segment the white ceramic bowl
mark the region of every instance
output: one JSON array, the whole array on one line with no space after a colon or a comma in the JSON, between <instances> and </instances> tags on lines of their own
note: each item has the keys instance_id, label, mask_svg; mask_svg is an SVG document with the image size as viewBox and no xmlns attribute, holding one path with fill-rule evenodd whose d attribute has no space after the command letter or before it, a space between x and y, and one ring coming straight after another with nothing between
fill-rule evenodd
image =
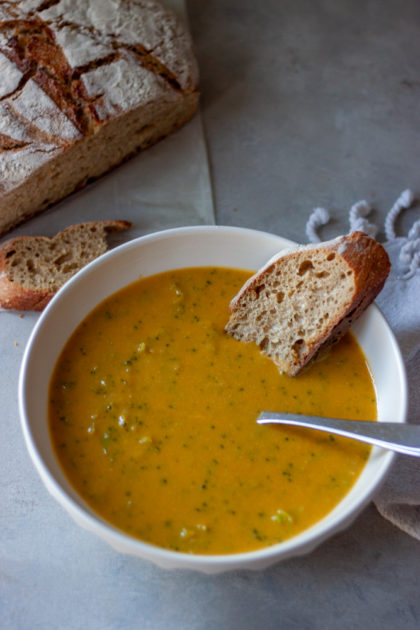
<instances>
[{"instance_id":1,"label":"white ceramic bowl","mask_svg":"<svg viewBox=\"0 0 420 630\"><path fill-rule=\"evenodd\" d=\"M64 344L82 319L102 300L138 278L175 268L210 265L252 269L257 269L278 251L294 244L274 235L240 228L199 226L167 230L131 241L109 252L86 267L67 283L51 302L40 318L29 340L22 363L19 387L19 403L23 430L29 452L36 467L48 490L79 524L102 538L119 551L147 559L164 568L187 568L209 573L215 573L238 568L260 569L283 559L309 552L328 537L347 526L370 500L389 470L393 457L390 452L374 449L358 481L335 509L319 522L299 535L280 544L261 550L230 555L194 555L169 551L137 540L121 532L96 515L69 485L53 453L47 423L47 396L51 373ZM377 307L372 305L353 328L368 360L375 379L379 421L405 422L406 410L406 380L403 362L392 332Z\"/></svg>"}]
</instances>

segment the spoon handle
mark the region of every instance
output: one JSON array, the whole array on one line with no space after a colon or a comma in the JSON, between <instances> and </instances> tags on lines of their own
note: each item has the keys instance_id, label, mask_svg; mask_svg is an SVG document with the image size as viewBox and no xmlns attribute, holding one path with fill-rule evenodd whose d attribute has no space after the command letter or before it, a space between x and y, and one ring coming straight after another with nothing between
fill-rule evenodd
<instances>
[{"instance_id":1,"label":"spoon handle","mask_svg":"<svg viewBox=\"0 0 420 630\"><path fill-rule=\"evenodd\" d=\"M413 456L420 457L420 425L413 425L402 423L347 420L287 413L278 413L264 411L258 416L257 424L282 424L298 426L319 430L357 440L400 453Z\"/></svg>"}]
</instances>

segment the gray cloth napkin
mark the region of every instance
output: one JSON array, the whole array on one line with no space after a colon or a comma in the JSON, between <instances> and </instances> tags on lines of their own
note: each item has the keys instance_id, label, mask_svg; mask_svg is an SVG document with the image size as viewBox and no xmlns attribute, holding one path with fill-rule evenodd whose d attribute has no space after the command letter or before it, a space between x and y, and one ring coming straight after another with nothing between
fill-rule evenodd
<instances>
[{"instance_id":1,"label":"gray cloth napkin","mask_svg":"<svg viewBox=\"0 0 420 630\"><path fill-rule=\"evenodd\" d=\"M396 238L384 244L392 263L391 273L383 290L376 301L387 319L396 336L402 352L407 372L409 401L408 422L420 424L420 390L419 386L420 364L420 269L417 262L417 268L407 271L407 266L403 259L405 251L410 250L410 243L413 243L413 261L416 252L420 255L420 237L412 239L408 238ZM398 456L394 465L384 485L376 498L375 503L381 514L409 534L420 540L420 459L402 456Z\"/></svg>"},{"instance_id":2,"label":"gray cloth napkin","mask_svg":"<svg viewBox=\"0 0 420 630\"><path fill-rule=\"evenodd\" d=\"M395 221L400 212L412 205L414 199L411 191L404 191L387 216L385 226L387 241L383 244L390 257L392 265L390 274L382 291L376 299L376 303L382 311L397 338L404 360L407 372L409 404L408 413L408 423L420 424L420 239L420 220L415 222L406 237L397 237L394 230ZM398 455L389 475L374 501L378 510L384 517L410 535L420 540L420 459ZM376 227L368 222L366 218L370 211L370 206L363 200L350 209L350 230L360 229L374 237L377 231ZM307 232L310 241L318 242L317 228L327 223L329 219L328 211L321 208L316 208L308 221Z\"/></svg>"}]
</instances>

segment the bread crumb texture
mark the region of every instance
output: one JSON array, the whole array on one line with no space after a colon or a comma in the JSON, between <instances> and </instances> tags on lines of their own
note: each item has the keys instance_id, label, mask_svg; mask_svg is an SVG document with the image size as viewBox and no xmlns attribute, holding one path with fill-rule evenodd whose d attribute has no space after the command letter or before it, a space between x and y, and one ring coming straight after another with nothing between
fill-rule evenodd
<instances>
[{"instance_id":1,"label":"bread crumb texture","mask_svg":"<svg viewBox=\"0 0 420 630\"><path fill-rule=\"evenodd\" d=\"M25 236L12 239L4 243L0 248L0 305L4 308L23 310L41 310L61 286L79 270L105 252L108 248L107 233L128 229L132 225L125 221L104 221L85 223L69 227L52 238L40 236Z\"/></svg>"},{"instance_id":2,"label":"bread crumb texture","mask_svg":"<svg viewBox=\"0 0 420 630\"><path fill-rule=\"evenodd\" d=\"M236 339L246 342L253 342L276 363L280 371L292 376L297 374L323 345L338 340L381 290L390 269L389 259L383 247L363 233L355 232L348 236L313 247L302 247L293 252L278 256L251 278L231 302L231 316L225 330Z\"/></svg>"},{"instance_id":3,"label":"bread crumb texture","mask_svg":"<svg viewBox=\"0 0 420 630\"><path fill-rule=\"evenodd\" d=\"M48 206L179 128L194 114L198 100L198 72L189 34L173 13L156 0L25 0L17 2L0 0L0 234Z\"/></svg>"}]
</instances>

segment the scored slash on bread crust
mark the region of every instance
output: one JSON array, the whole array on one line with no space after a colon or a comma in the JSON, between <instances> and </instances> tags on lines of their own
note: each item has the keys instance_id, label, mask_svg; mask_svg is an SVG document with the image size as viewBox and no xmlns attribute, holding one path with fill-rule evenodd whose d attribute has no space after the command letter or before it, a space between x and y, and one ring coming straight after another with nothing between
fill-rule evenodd
<instances>
[{"instance_id":1,"label":"scored slash on bread crust","mask_svg":"<svg viewBox=\"0 0 420 630\"><path fill-rule=\"evenodd\" d=\"M283 252L273 258L259 271L248 280L230 303L231 316L225 328L226 332L240 341L256 343L264 354L271 358L281 371L294 377L323 346L339 339L375 298L382 288L390 271L390 262L384 247L362 232L356 232L316 246L298 246L296 250Z\"/></svg>"},{"instance_id":2,"label":"scored slash on bread crust","mask_svg":"<svg viewBox=\"0 0 420 630\"><path fill-rule=\"evenodd\" d=\"M189 33L175 15L157 0L27 0L20 2L0 1L0 234L70 194L178 129L192 117L198 105L198 70Z\"/></svg>"},{"instance_id":3,"label":"scored slash on bread crust","mask_svg":"<svg viewBox=\"0 0 420 630\"><path fill-rule=\"evenodd\" d=\"M107 237L109 233L122 231L131 228L131 222L116 220L91 222L70 226L52 238L41 236L24 236L13 238L0 245L0 307L5 309L41 311L65 282L84 266L108 250Z\"/></svg>"}]
</instances>

